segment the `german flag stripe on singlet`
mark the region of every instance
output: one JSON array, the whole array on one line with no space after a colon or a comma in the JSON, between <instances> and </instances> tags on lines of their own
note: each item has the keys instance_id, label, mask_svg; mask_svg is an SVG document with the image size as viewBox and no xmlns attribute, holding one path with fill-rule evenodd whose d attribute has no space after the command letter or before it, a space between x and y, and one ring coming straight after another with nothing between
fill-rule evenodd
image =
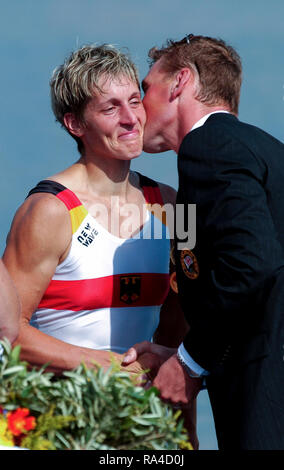
<instances>
[{"instance_id":1,"label":"german flag stripe on singlet","mask_svg":"<svg viewBox=\"0 0 284 470\"><path fill-rule=\"evenodd\" d=\"M149 210L155 217L159 218L163 225L167 225L167 221L166 212L162 210L164 204L163 200L158 183L151 179L137 172L139 176L140 186L142 187L144 196ZM157 210L157 205L161 207ZM151 207L155 205L156 207Z\"/></svg>"},{"instance_id":2,"label":"german flag stripe on singlet","mask_svg":"<svg viewBox=\"0 0 284 470\"><path fill-rule=\"evenodd\" d=\"M92 279L87 279L72 281L59 281L53 280L40 303L38 308L48 308L58 310L67 310L80 311L84 309L88 310L106 308L125 308L128 306L133 306L137 307L159 305L163 303L167 295L168 291L169 278L168 274L154 273L131 273L129 276L120 274ZM122 278L128 279L132 283L136 281L139 285L139 295L136 300L124 299L121 293L121 288ZM156 285L156 289L152 288Z\"/></svg>"},{"instance_id":3,"label":"german flag stripe on singlet","mask_svg":"<svg viewBox=\"0 0 284 470\"><path fill-rule=\"evenodd\" d=\"M142 187L145 199L148 204L159 204L163 207L163 201L161 193L158 184L153 180L139 173L136 173L139 175L140 185Z\"/></svg>"},{"instance_id":4,"label":"german flag stripe on singlet","mask_svg":"<svg viewBox=\"0 0 284 470\"><path fill-rule=\"evenodd\" d=\"M59 183L51 180L44 180L39 182L36 187L29 192L28 197L32 194L37 193L49 193L54 195L63 202L69 211L71 219L72 229L72 233L75 233L88 213L88 212L81 202L74 193Z\"/></svg>"}]
</instances>

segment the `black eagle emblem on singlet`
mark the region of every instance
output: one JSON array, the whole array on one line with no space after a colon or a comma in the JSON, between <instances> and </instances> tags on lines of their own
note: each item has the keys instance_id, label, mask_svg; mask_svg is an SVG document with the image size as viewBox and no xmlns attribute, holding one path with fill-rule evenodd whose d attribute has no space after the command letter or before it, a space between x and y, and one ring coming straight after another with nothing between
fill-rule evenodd
<instances>
[{"instance_id":1,"label":"black eagle emblem on singlet","mask_svg":"<svg viewBox=\"0 0 284 470\"><path fill-rule=\"evenodd\" d=\"M141 285L141 276L137 275L120 276L120 300L127 304L131 304L135 302L140 299Z\"/></svg>"}]
</instances>

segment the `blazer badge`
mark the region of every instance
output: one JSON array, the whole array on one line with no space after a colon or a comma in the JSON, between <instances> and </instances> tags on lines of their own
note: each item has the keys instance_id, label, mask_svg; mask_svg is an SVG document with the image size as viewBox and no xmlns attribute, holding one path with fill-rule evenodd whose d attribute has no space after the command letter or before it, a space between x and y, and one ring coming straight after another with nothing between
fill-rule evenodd
<instances>
[{"instance_id":1,"label":"blazer badge","mask_svg":"<svg viewBox=\"0 0 284 470\"><path fill-rule=\"evenodd\" d=\"M199 275L199 268L197 260L195 256L191 250L186 249L181 251L180 258L181 264L183 271L188 278L192 279L196 279Z\"/></svg>"}]
</instances>

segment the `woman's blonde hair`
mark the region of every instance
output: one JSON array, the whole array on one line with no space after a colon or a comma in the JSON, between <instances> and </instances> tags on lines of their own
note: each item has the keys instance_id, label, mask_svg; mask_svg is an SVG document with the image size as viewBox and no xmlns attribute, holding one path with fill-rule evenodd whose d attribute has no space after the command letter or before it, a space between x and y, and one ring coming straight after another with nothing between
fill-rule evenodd
<instances>
[{"instance_id":1,"label":"woman's blonde hair","mask_svg":"<svg viewBox=\"0 0 284 470\"><path fill-rule=\"evenodd\" d=\"M64 115L71 111L82 123L85 108L90 99L97 93L103 92L99 85L100 80L103 76L105 80L112 79L119 79L122 77L126 77L137 84L138 88L140 88L138 72L136 67L128 55L108 44L101 45L86 45L75 51L54 71L50 82L51 92L51 102L53 111L57 120L64 128ZM77 141L79 151L82 152L82 144L80 139L70 134Z\"/></svg>"}]
</instances>

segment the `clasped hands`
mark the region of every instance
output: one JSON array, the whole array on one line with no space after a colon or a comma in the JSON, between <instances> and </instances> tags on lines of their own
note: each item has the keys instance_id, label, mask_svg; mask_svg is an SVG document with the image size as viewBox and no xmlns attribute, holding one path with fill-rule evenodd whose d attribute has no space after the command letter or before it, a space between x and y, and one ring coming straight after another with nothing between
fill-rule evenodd
<instances>
[{"instance_id":1,"label":"clasped hands","mask_svg":"<svg viewBox=\"0 0 284 470\"><path fill-rule=\"evenodd\" d=\"M175 407L184 408L189 407L196 397L202 386L202 379L198 377L194 378L190 377L188 373L180 362L177 357L177 349L166 347L145 341L136 344L127 351L122 361L122 366L127 366L136 361L140 364L143 369L149 369L147 375L147 379L151 381L152 385L160 391L160 398L167 403Z\"/></svg>"}]
</instances>

